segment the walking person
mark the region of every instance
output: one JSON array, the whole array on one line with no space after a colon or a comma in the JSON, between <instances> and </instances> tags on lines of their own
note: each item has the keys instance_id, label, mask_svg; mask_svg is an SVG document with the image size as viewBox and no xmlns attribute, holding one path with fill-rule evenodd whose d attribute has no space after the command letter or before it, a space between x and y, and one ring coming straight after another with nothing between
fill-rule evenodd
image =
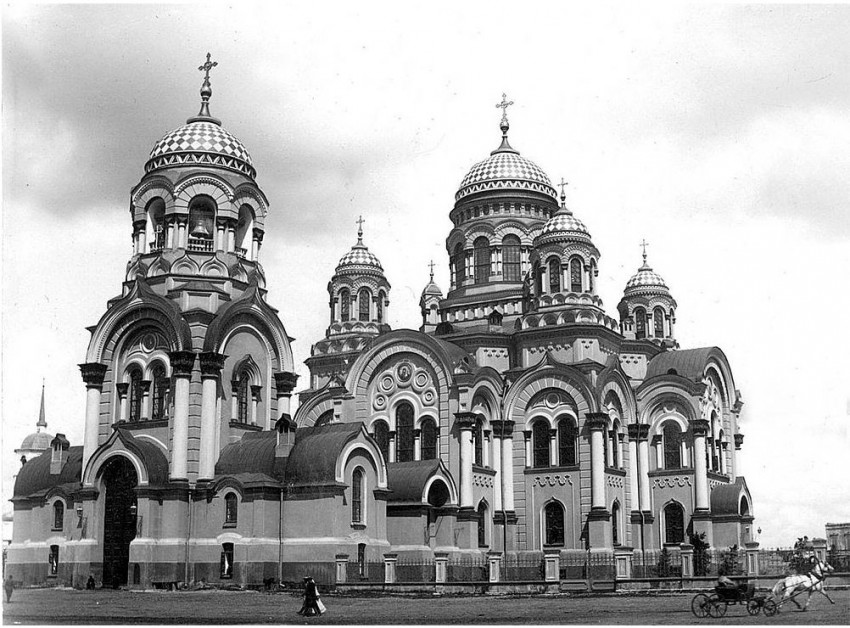
<instances>
[{"instance_id":1,"label":"walking person","mask_svg":"<svg viewBox=\"0 0 850 628\"><path fill-rule=\"evenodd\" d=\"M12 595L14 589L14 585L11 574L8 574L4 582L4 588L6 600L7 603L10 603Z\"/></svg>"},{"instance_id":2,"label":"walking person","mask_svg":"<svg viewBox=\"0 0 850 628\"><path fill-rule=\"evenodd\" d=\"M304 616L309 616L320 615L324 613L326 609L320 598L317 586L312 577L306 576L304 579L304 601L302 607L297 613Z\"/></svg>"}]
</instances>

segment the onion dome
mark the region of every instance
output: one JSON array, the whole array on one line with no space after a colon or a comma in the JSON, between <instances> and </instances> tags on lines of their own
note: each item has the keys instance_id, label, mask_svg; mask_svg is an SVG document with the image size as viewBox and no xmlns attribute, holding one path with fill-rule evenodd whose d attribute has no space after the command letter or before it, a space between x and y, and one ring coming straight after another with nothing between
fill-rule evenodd
<instances>
[{"instance_id":1,"label":"onion dome","mask_svg":"<svg viewBox=\"0 0 850 628\"><path fill-rule=\"evenodd\" d=\"M423 298L430 296L442 298L443 294L441 290L438 285L434 281L434 276L433 269L434 265L433 260L430 264L431 269L430 274L430 278L429 282L424 289L422 293Z\"/></svg>"},{"instance_id":2,"label":"onion dome","mask_svg":"<svg viewBox=\"0 0 850 628\"><path fill-rule=\"evenodd\" d=\"M591 243L591 237L589 232L584 223L574 216L570 210L566 207L565 201L566 195L562 190L561 197L561 207L556 213L552 215L535 238L535 244L549 242L565 240L574 241L581 241Z\"/></svg>"},{"instance_id":3,"label":"onion dome","mask_svg":"<svg viewBox=\"0 0 850 628\"><path fill-rule=\"evenodd\" d=\"M206 63L198 69L206 72L201 91L201 109L197 115L188 119L186 124L168 133L154 145L145 167L146 172L170 166L185 166L206 165L219 167L237 171L253 179L257 175L250 156L243 143L221 127L221 121L209 114L209 102L212 92L209 80L209 70L218 64L211 61L208 53Z\"/></svg>"},{"instance_id":4,"label":"onion dome","mask_svg":"<svg viewBox=\"0 0 850 628\"><path fill-rule=\"evenodd\" d=\"M535 163L524 157L508 143L507 134L509 127L507 118L503 115L500 127L503 135L501 144L488 158L473 165L463 179L455 196L456 202L473 193L495 190L536 191L556 199L556 192L545 172Z\"/></svg>"},{"instance_id":5,"label":"onion dome","mask_svg":"<svg viewBox=\"0 0 850 628\"><path fill-rule=\"evenodd\" d=\"M358 237L357 243L342 257L337 265L336 270L336 274L362 274L362 273L383 275L383 269L381 264L377 257L369 251L363 243L362 219L359 220Z\"/></svg>"},{"instance_id":6,"label":"onion dome","mask_svg":"<svg viewBox=\"0 0 850 628\"><path fill-rule=\"evenodd\" d=\"M628 281L624 292L625 296L644 293L658 293L670 295L669 289L662 277L658 274L648 265L646 253L644 248L643 257L643 264L633 276Z\"/></svg>"}]
</instances>

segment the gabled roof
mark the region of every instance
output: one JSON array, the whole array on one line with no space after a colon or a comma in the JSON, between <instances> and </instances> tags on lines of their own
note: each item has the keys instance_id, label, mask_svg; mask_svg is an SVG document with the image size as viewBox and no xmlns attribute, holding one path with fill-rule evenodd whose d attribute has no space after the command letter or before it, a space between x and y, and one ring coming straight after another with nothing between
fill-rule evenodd
<instances>
[{"instance_id":1,"label":"gabled roof","mask_svg":"<svg viewBox=\"0 0 850 628\"><path fill-rule=\"evenodd\" d=\"M79 484L81 478L83 449L81 445L68 448L66 461L59 474L54 475L50 474L52 451L48 450L29 461L22 467L18 473L15 484L13 494L15 498L22 498L46 491L59 485L72 484Z\"/></svg>"},{"instance_id":2,"label":"gabled roof","mask_svg":"<svg viewBox=\"0 0 850 628\"><path fill-rule=\"evenodd\" d=\"M702 379L705 367L711 357L717 357L723 362L727 362L723 352L717 347L705 347L695 349L668 351L659 354L651 359L647 367L645 379L649 379L656 376L669 374L671 370L681 376L691 380L698 381Z\"/></svg>"},{"instance_id":3,"label":"gabled roof","mask_svg":"<svg viewBox=\"0 0 850 628\"><path fill-rule=\"evenodd\" d=\"M388 498L389 502L418 502L422 501L425 484L437 471L441 465L438 459L406 462L387 463L387 469L388 487L391 492Z\"/></svg>"},{"instance_id":4,"label":"gabled roof","mask_svg":"<svg viewBox=\"0 0 850 628\"><path fill-rule=\"evenodd\" d=\"M355 438L363 428L360 422L351 423L333 423L315 427L299 427L295 433L295 442L288 458L285 473L287 486L306 486L331 484L336 482L335 475L336 463L347 443Z\"/></svg>"}]
</instances>

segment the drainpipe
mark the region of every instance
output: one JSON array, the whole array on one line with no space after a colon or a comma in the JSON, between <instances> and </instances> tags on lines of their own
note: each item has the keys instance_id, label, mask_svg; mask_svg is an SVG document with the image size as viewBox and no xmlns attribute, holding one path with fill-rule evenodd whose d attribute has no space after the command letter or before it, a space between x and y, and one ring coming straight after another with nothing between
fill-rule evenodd
<instances>
[{"instance_id":1,"label":"drainpipe","mask_svg":"<svg viewBox=\"0 0 850 628\"><path fill-rule=\"evenodd\" d=\"M282 531L283 511L284 491L284 487L281 485L280 492L279 519L278 541L279 545L278 570L278 581L279 585L282 585L282 577L283 573L282 562Z\"/></svg>"},{"instance_id":2,"label":"drainpipe","mask_svg":"<svg viewBox=\"0 0 850 628\"><path fill-rule=\"evenodd\" d=\"M190 544L192 521L192 491L191 487L188 491L187 524L187 531L185 549L184 581L188 588L189 580L190 550Z\"/></svg>"}]
</instances>

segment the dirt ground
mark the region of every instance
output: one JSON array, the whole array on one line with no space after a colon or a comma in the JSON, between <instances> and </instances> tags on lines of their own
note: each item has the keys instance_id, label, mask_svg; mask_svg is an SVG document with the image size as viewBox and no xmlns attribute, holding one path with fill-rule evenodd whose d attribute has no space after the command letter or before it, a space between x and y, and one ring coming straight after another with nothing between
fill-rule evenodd
<instances>
[{"instance_id":1,"label":"dirt ground","mask_svg":"<svg viewBox=\"0 0 850 628\"><path fill-rule=\"evenodd\" d=\"M418 597L386 596L364 597L322 595L329 612L318 618L303 618L296 614L302 601L295 593L274 593L209 591L179 592L152 591L144 592L102 590L82 591L63 589L15 590L11 603L3 605L3 624L415 624L704 624L708 625L789 624L846 625L850 623L850 590L828 591L835 605L820 595L814 597L806 614L785 606L775 617L749 616L744 606L730 606L724 619L697 619L690 611L691 594L645 595L614 594L590 596L582 595L443 597Z\"/></svg>"}]
</instances>

